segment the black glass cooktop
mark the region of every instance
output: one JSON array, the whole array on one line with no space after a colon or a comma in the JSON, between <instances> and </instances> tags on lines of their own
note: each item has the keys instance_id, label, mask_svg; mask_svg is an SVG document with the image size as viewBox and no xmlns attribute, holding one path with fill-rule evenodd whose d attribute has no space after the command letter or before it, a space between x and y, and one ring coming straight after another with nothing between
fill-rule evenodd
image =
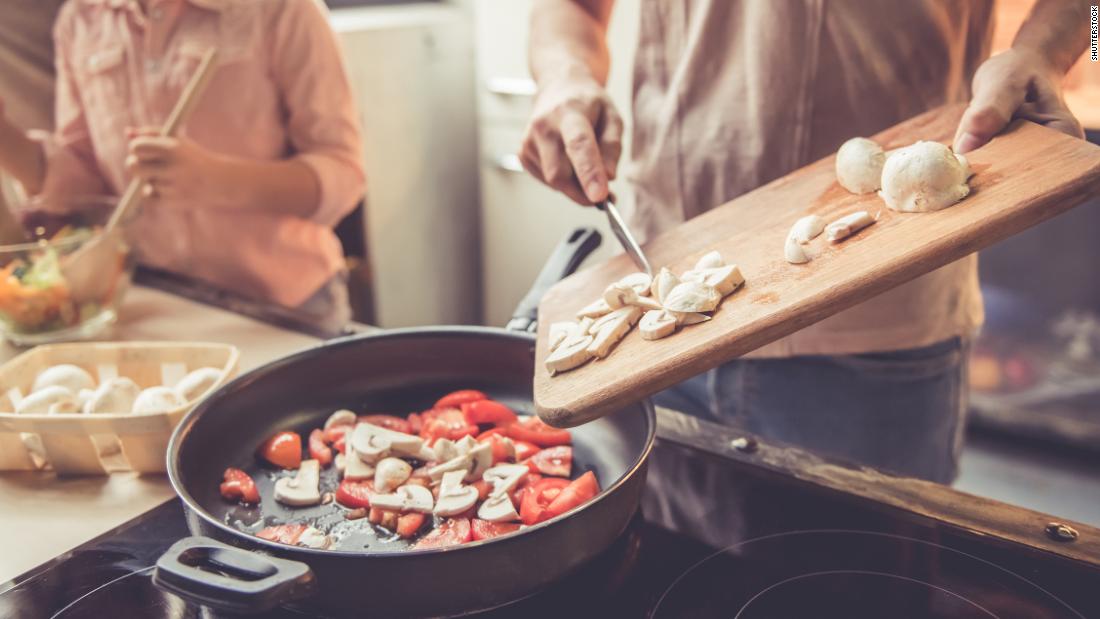
<instances>
[{"instance_id":1,"label":"black glass cooktop","mask_svg":"<svg viewBox=\"0 0 1100 619\"><path fill-rule=\"evenodd\" d=\"M794 481L780 479L726 459L668 443L659 443L652 454L649 485L643 510L611 549L570 577L531 598L476 617L561 618L608 617L788 619L936 618L1071 619L1100 617L1100 568L1017 545L998 541ZM221 616L159 590L151 583L152 563L175 541L188 535L180 502L174 500L0 587L0 617L39 618L184 618ZM301 617L297 612L284 608L267 617ZM720 480L719 491L712 485L691 480ZM531 569L538 569L538 557L531 557Z\"/></svg>"}]
</instances>

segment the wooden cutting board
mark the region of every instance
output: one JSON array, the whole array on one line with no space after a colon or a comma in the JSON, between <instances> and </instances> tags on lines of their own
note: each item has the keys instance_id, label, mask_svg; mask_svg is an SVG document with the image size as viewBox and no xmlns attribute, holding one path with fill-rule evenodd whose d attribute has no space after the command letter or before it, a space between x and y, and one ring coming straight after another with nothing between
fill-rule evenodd
<instances>
[{"instance_id":1,"label":"wooden cutting board","mask_svg":"<svg viewBox=\"0 0 1100 619\"><path fill-rule=\"evenodd\" d=\"M540 417L555 426L569 427L602 416L789 334L1030 227L1100 193L1100 147L1026 121L1018 121L987 145L966 155L975 173L970 182L971 194L961 203L936 213L899 213L888 209L876 194L852 195L837 184L831 155L680 225L645 244L644 249L655 270L665 265L679 276L707 251L718 250L729 263L739 264L747 284L724 300L710 322L681 329L670 337L655 341L643 341L635 327L608 357L552 377L545 368L548 328L552 322L573 319L576 311L601 296L606 285L636 270L624 254L567 278L552 288L540 303L533 399ZM831 245L821 235L808 246L809 264L791 265L783 259L783 243L791 225L802 215L815 213L830 221L859 209L880 214L878 222L839 244ZM964 106L941 107L893 127L873 137L886 149L906 146L920 139L950 143Z\"/></svg>"}]
</instances>

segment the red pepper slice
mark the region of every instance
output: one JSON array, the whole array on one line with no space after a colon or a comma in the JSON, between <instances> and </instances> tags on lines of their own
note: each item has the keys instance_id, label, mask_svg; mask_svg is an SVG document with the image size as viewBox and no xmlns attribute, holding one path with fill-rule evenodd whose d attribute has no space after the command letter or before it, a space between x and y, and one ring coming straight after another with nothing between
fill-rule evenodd
<instances>
[{"instance_id":1,"label":"red pepper slice","mask_svg":"<svg viewBox=\"0 0 1100 619\"><path fill-rule=\"evenodd\" d=\"M252 478L247 473L240 469L231 467L226 469L223 475L224 482L220 484L221 495L228 500L237 500L244 504L258 504L260 500L259 493Z\"/></svg>"},{"instance_id":2,"label":"red pepper slice","mask_svg":"<svg viewBox=\"0 0 1100 619\"><path fill-rule=\"evenodd\" d=\"M571 436L568 430L557 429L546 424L536 417L529 417L521 421L507 426L505 431L512 439L529 442L541 447L550 447L560 445L566 445L571 443Z\"/></svg>"},{"instance_id":3,"label":"red pepper slice","mask_svg":"<svg viewBox=\"0 0 1100 619\"><path fill-rule=\"evenodd\" d=\"M374 493L373 480L354 481L350 480L345 480L341 482L336 491L335 496L336 501L345 506L353 509L370 507L370 496Z\"/></svg>"},{"instance_id":4,"label":"red pepper slice","mask_svg":"<svg viewBox=\"0 0 1100 619\"><path fill-rule=\"evenodd\" d=\"M284 524L266 527L255 534L258 537L268 540L290 545L295 545L303 532L309 527L304 524Z\"/></svg>"},{"instance_id":5,"label":"red pepper slice","mask_svg":"<svg viewBox=\"0 0 1100 619\"><path fill-rule=\"evenodd\" d=\"M444 396L437 401L433 407L434 409L459 408L464 404L480 400L484 400L488 398L486 394L480 391L469 389L463 390L455 391Z\"/></svg>"},{"instance_id":6,"label":"red pepper slice","mask_svg":"<svg viewBox=\"0 0 1100 619\"><path fill-rule=\"evenodd\" d=\"M315 429L310 432L308 443L308 447L311 459L317 459L322 467L326 467L333 462L333 450L324 443L324 432L320 429Z\"/></svg>"},{"instance_id":7,"label":"red pepper slice","mask_svg":"<svg viewBox=\"0 0 1100 619\"><path fill-rule=\"evenodd\" d=\"M475 425L490 424L500 426L516 422L518 418L515 412L503 404L492 400L485 399L466 403L461 405L461 409L469 423Z\"/></svg>"}]
</instances>

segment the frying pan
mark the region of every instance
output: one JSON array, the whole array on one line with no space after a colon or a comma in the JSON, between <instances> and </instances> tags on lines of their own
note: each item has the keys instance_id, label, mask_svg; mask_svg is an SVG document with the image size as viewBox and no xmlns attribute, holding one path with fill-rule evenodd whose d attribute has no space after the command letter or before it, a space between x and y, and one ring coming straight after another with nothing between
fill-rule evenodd
<instances>
[{"instance_id":1,"label":"frying pan","mask_svg":"<svg viewBox=\"0 0 1100 619\"><path fill-rule=\"evenodd\" d=\"M253 455L256 447L275 431L293 429L306 435L336 409L400 412L427 409L441 395L459 388L480 389L519 412L533 414L531 395L534 358L534 326L538 300L549 285L575 270L600 241L595 229L576 229L556 249L506 329L481 327L438 327L403 329L335 340L272 363L237 378L206 399L180 422L169 443L168 474L184 505L189 528L196 536L179 541L157 561L154 583L194 602L233 612L257 612L283 605L315 614L399 617L458 615L493 608L530 596L595 557L620 535L638 507L655 430L655 412L648 400L573 430L574 473L594 470L603 492L573 511L508 536L440 549L409 550L366 533L366 520L345 521L343 509L333 503L309 508L285 508L271 498L276 473L258 466ZM335 549L317 550L268 542L245 531L288 522L309 522L347 534ZM226 502L217 490L225 467L241 467L254 476L263 499L254 509ZM327 470L321 488L335 489L335 473Z\"/></svg>"}]
</instances>

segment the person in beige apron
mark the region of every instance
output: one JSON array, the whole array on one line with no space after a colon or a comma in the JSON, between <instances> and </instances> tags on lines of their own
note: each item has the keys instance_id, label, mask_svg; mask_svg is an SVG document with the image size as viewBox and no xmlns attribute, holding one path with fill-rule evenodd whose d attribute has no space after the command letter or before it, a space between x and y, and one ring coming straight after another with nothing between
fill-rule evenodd
<instances>
[{"instance_id":1,"label":"person in beige apron","mask_svg":"<svg viewBox=\"0 0 1100 619\"><path fill-rule=\"evenodd\" d=\"M655 0L642 2L634 74L633 147L626 173L636 192L636 207L628 215L629 225L642 237L653 235L835 151L846 138L870 135L940 104L971 101L955 137L954 149L963 153L985 143L1014 117L1026 117L1080 137L1084 133L1061 99L1060 81L1088 43L1088 2L1039 1L1008 51L989 59L994 9L992 0L901 0L866 2L828 2L824 0ZM948 483L955 477L966 405L966 344L984 320L975 255L971 255L658 395L657 403L746 429L759 435L906 475ZM614 0L538 0L531 23L530 66L540 88L519 157L531 174L584 206L608 196L608 181L616 176L623 123L604 89L610 60L605 35Z\"/></svg>"}]
</instances>

